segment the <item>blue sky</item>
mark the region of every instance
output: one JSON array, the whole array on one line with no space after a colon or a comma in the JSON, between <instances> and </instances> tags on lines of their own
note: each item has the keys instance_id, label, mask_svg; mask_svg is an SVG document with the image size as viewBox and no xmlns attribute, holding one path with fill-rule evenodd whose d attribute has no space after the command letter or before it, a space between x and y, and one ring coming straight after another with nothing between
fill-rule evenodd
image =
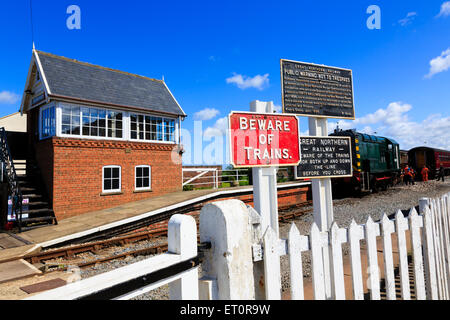
<instances>
[{"instance_id":1,"label":"blue sky","mask_svg":"<svg viewBox=\"0 0 450 320\"><path fill-rule=\"evenodd\" d=\"M356 121L340 121L340 126L346 128L354 127L369 133L375 132L397 139L404 149L423 144L450 149L450 2L442 0L420 1L227 1L83 1L79 0L65 1L33 0L34 39L37 49L79 60L159 79L163 77L180 104L189 116L183 123L183 128L192 132L195 119L204 119L202 126L210 136L217 137L223 133L225 116L232 110L248 110L251 100L273 101L277 106L281 106L280 58L353 69ZM30 8L28 0L3 2L0 14L0 33L3 48L0 52L0 117L18 111L31 56ZM69 30L66 25L68 5L77 4L81 10L81 30ZM368 29L366 22L370 15L365 12L370 5L378 5L381 11L381 29ZM301 131L307 133L307 120L301 118ZM335 120L329 119L330 129L335 127Z\"/></svg>"}]
</instances>

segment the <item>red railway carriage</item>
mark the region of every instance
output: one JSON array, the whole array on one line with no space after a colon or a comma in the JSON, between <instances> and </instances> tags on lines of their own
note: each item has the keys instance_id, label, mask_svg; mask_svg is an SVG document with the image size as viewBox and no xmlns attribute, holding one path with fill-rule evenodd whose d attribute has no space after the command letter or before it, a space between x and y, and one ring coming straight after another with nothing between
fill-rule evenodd
<instances>
[{"instance_id":1,"label":"red railway carriage","mask_svg":"<svg viewBox=\"0 0 450 320\"><path fill-rule=\"evenodd\" d=\"M450 175L450 151L426 147L417 147L412 149L408 151L409 165L420 175L421 170L425 164L430 170L430 178L435 178L438 170L443 166L446 175Z\"/></svg>"}]
</instances>

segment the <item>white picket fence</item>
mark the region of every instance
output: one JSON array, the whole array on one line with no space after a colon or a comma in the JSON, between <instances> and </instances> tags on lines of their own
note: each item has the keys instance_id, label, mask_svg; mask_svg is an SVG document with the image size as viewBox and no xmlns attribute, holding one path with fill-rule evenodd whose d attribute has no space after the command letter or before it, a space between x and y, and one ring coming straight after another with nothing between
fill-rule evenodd
<instances>
[{"instance_id":1,"label":"white picket fence","mask_svg":"<svg viewBox=\"0 0 450 320\"><path fill-rule=\"evenodd\" d=\"M420 216L413 207L406 219L400 210L395 216L395 220L391 221L385 214L381 221L376 223L369 217L365 225L358 225L353 221L348 229L342 229L334 222L329 232L320 232L316 224L312 225L309 236L301 235L296 226L292 224L286 244L278 239L271 228L266 232L264 238L264 254L266 297L279 297L281 286L279 267L279 254L285 252L289 255L290 271L290 290L292 299L300 300L304 299L304 289L301 252L310 250L314 299L319 300L332 299L341 300L346 299L345 291L342 246L345 243L349 243L353 299L364 300L364 292L360 241L365 240L367 245L368 273L368 286L370 290L370 300L380 300L380 276L377 249L377 237L381 236L382 242L385 287L387 300L396 300L392 234L396 234L401 288L401 299L411 300L411 290L415 290L416 300L433 299L446 300L450 298L450 231L449 227L450 193L438 199L422 199L420 205ZM406 232L409 231L413 264L414 289L410 287L410 276L408 270L408 252ZM324 263L324 255L329 255L329 265ZM327 280L332 291L327 293ZM288 249L277 249L281 246Z\"/></svg>"},{"instance_id":2,"label":"white picket fence","mask_svg":"<svg viewBox=\"0 0 450 320\"><path fill-rule=\"evenodd\" d=\"M312 294L316 300L334 299L338 300L349 299L345 291L343 244L349 244L351 272L351 286L353 299L360 300L365 298L365 288L370 288L370 299L377 300L382 298L380 283L384 280L386 299L396 300L396 278L394 270L397 261L394 257L393 247L397 248L401 295L401 299L410 300L413 291L417 300L446 300L450 298L450 193L436 199L420 199L420 213L413 208L406 219L400 210L391 221L385 214L380 222L375 222L369 217L365 225L358 225L353 220L348 229L341 228L334 222L329 232L321 232L314 222L308 235L302 235L293 223L287 239L280 239L271 228L261 228L264 219L254 209L235 199L216 202L205 205L200 214L200 241L211 245L205 253L202 263L203 277L198 279L197 231L195 220L188 215L174 215L169 222L168 238L169 252L108 272L30 297L29 299L130 299L169 283L171 299L267 299L272 300L281 299L281 274L280 257L288 254L290 277L290 293L293 300L305 299L305 291L302 264L302 252L311 251ZM367 278L362 269L361 240L365 240L368 269ZM408 255L412 255L414 287L410 286ZM378 261L380 249L384 261ZM383 276L379 265L383 265ZM382 243L377 245L378 238Z\"/></svg>"}]
</instances>

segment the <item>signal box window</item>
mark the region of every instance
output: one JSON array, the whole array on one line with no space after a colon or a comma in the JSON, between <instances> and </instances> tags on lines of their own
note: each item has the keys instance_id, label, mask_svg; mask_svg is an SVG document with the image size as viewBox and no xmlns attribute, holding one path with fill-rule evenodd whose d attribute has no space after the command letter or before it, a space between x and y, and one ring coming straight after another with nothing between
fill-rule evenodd
<instances>
[{"instance_id":1,"label":"signal box window","mask_svg":"<svg viewBox=\"0 0 450 320\"><path fill-rule=\"evenodd\" d=\"M103 191L104 193L115 192L120 192L121 190L121 167L119 166L105 166L107 167L103 167Z\"/></svg>"},{"instance_id":2,"label":"signal box window","mask_svg":"<svg viewBox=\"0 0 450 320\"><path fill-rule=\"evenodd\" d=\"M144 165L140 166L136 166L135 169L135 189L138 190L151 190L151 167L147 165Z\"/></svg>"}]
</instances>

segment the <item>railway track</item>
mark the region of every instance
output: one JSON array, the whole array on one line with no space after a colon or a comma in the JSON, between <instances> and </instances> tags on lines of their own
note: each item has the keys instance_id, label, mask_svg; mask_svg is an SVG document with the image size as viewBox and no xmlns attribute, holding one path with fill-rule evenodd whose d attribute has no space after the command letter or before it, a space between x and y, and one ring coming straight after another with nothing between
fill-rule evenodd
<instances>
[{"instance_id":1,"label":"railway track","mask_svg":"<svg viewBox=\"0 0 450 320\"><path fill-rule=\"evenodd\" d=\"M134 249L118 254L117 253L111 254L107 253L108 249L115 246L123 247L130 246L142 241L153 240L167 236L167 226L144 232L128 234L105 240L96 241L53 249L29 255L22 258L30 263L39 266L41 270L45 272L56 271L65 271L70 267L84 268L107 262L112 260L121 259L131 256L160 254L168 250L167 242L144 248ZM287 222L311 211L312 201L308 201L294 207L284 208L279 210L279 222ZM89 252L101 257L92 260L81 262L77 261L77 255ZM59 260L53 264L52 261Z\"/></svg>"}]
</instances>

